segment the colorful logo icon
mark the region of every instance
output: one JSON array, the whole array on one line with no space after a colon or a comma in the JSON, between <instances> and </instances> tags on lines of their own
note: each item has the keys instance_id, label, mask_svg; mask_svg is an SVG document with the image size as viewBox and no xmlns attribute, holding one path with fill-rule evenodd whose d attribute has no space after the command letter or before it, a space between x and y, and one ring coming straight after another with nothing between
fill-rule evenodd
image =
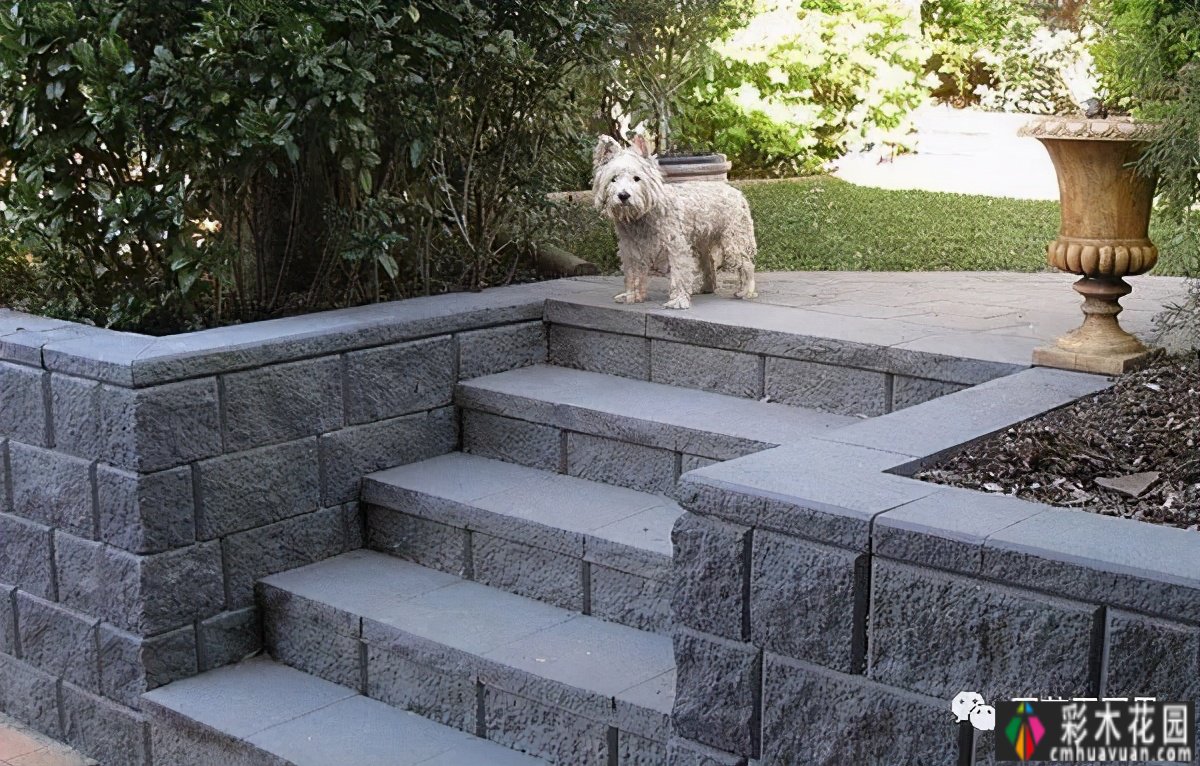
<instances>
[{"instance_id":1,"label":"colorful logo icon","mask_svg":"<svg viewBox=\"0 0 1200 766\"><path fill-rule=\"evenodd\" d=\"M1018 705L1016 713L1009 722L1005 730L1006 737L1012 745L1020 761L1027 761L1031 759L1038 744L1045 735L1045 728L1041 721L1034 713L1033 707L1027 702L1023 702Z\"/></svg>"}]
</instances>

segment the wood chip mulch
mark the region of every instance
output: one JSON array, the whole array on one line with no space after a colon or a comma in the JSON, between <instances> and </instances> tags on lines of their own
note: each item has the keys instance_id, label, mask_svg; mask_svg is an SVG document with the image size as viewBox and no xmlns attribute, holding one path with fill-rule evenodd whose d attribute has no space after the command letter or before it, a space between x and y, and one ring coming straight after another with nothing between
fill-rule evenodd
<instances>
[{"instance_id":1,"label":"wood chip mulch","mask_svg":"<svg viewBox=\"0 0 1200 766\"><path fill-rule=\"evenodd\" d=\"M1146 369L1122 376L1112 388L1022 424L975 444L939 464L918 473L916 477L931 482L1015 496L1032 501L1198 531L1200 525L1200 352L1182 356L1164 357Z\"/></svg>"}]
</instances>

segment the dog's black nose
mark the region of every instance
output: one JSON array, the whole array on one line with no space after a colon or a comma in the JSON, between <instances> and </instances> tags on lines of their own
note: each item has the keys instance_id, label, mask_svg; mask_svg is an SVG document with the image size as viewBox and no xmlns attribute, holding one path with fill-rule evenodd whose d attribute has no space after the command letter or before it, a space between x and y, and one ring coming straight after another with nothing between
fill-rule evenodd
<instances>
[{"instance_id":1,"label":"dog's black nose","mask_svg":"<svg viewBox=\"0 0 1200 766\"><path fill-rule=\"evenodd\" d=\"M621 202L626 202L631 197L630 193L626 192L620 192L617 196Z\"/></svg>"}]
</instances>

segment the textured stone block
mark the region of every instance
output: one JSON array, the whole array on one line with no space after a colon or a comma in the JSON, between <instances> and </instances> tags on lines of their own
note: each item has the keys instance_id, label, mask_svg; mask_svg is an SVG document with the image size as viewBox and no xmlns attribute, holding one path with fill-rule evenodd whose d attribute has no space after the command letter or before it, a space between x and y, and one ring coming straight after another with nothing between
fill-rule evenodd
<instances>
[{"instance_id":1,"label":"textured stone block","mask_svg":"<svg viewBox=\"0 0 1200 766\"><path fill-rule=\"evenodd\" d=\"M699 743L673 737L669 739L665 763L669 766L747 766L747 757L735 755L713 749Z\"/></svg>"},{"instance_id":2,"label":"textured stone block","mask_svg":"<svg viewBox=\"0 0 1200 766\"><path fill-rule=\"evenodd\" d=\"M418 461L454 450L458 442L457 421L453 406L432 411L350 428L323 435L320 440L320 458L324 484L323 503L329 505L357 501L362 476L381 469Z\"/></svg>"},{"instance_id":3,"label":"textured stone block","mask_svg":"<svg viewBox=\"0 0 1200 766\"><path fill-rule=\"evenodd\" d=\"M469 533L464 529L442 524L384 508L368 507L368 544L371 549L390 554L417 564L464 577L468 574L469 554Z\"/></svg>"},{"instance_id":4,"label":"textured stone block","mask_svg":"<svg viewBox=\"0 0 1200 766\"><path fill-rule=\"evenodd\" d=\"M101 414L102 385L97 381L53 373L50 382L53 438L56 449L78 456L94 458L106 455L109 449L109 435L104 432ZM115 419L109 418L106 422L111 426L119 426Z\"/></svg>"},{"instance_id":5,"label":"textured stone block","mask_svg":"<svg viewBox=\"0 0 1200 766\"><path fill-rule=\"evenodd\" d=\"M769 651L845 672L852 672L857 552L819 545L764 530L756 530L754 534L749 599L751 634L754 643ZM866 592L857 595L865 600Z\"/></svg>"},{"instance_id":6,"label":"textured stone block","mask_svg":"<svg viewBox=\"0 0 1200 766\"><path fill-rule=\"evenodd\" d=\"M105 570L104 545L98 542L86 540L57 530L53 535L54 576L57 587L57 597L60 602L85 613L103 617L108 589L118 589L123 591L136 590L139 586L138 578L132 575L129 580L112 582L108 580L109 573Z\"/></svg>"},{"instance_id":7,"label":"textured stone block","mask_svg":"<svg viewBox=\"0 0 1200 766\"><path fill-rule=\"evenodd\" d=\"M96 635L98 620L18 591L16 597L18 636L23 659L51 675L62 678L89 689L100 690Z\"/></svg>"},{"instance_id":8,"label":"textured stone block","mask_svg":"<svg viewBox=\"0 0 1200 766\"><path fill-rule=\"evenodd\" d=\"M56 738L61 738L57 688L59 679L7 654L0 654L0 711L32 727L38 731Z\"/></svg>"},{"instance_id":9,"label":"textured stone block","mask_svg":"<svg viewBox=\"0 0 1200 766\"><path fill-rule=\"evenodd\" d=\"M459 353L459 379L465 380L545 362L547 354L547 326L539 321L460 333L457 337Z\"/></svg>"},{"instance_id":10,"label":"textured stone block","mask_svg":"<svg viewBox=\"0 0 1200 766\"><path fill-rule=\"evenodd\" d=\"M558 428L466 409L463 413L464 451L479 456L556 472L560 470L564 462L562 435Z\"/></svg>"},{"instance_id":11,"label":"textured stone block","mask_svg":"<svg viewBox=\"0 0 1200 766\"><path fill-rule=\"evenodd\" d=\"M134 709L140 709L140 695L149 690L197 673L196 631L192 625L167 633L145 638L122 631L102 623L99 627L99 651L102 694L106 697Z\"/></svg>"},{"instance_id":12,"label":"textured stone block","mask_svg":"<svg viewBox=\"0 0 1200 766\"><path fill-rule=\"evenodd\" d=\"M472 538L472 558L475 581L513 593L533 598L570 610L583 611L583 582L581 561L574 557L480 533L473 533Z\"/></svg>"},{"instance_id":13,"label":"textured stone block","mask_svg":"<svg viewBox=\"0 0 1200 766\"><path fill-rule=\"evenodd\" d=\"M317 439L309 439L266 447L219 457L196 464L199 503L196 531L200 538L206 540L261 526L316 510L320 506L321 494Z\"/></svg>"},{"instance_id":14,"label":"textured stone block","mask_svg":"<svg viewBox=\"0 0 1200 766\"><path fill-rule=\"evenodd\" d=\"M222 766L293 766L290 762L271 756L255 746L241 740L236 740L174 712L148 705L147 715L151 731L151 746L155 765L168 764L218 764Z\"/></svg>"},{"instance_id":15,"label":"textured stone block","mask_svg":"<svg viewBox=\"0 0 1200 766\"><path fill-rule=\"evenodd\" d=\"M924 403L933 399L962 390L968 387L964 384L910 377L901 375L895 375L893 383L893 396L892 407L893 411Z\"/></svg>"},{"instance_id":16,"label":"textured stone block","mask_svg":"<svg viewBox=\"0 0 1200 766\"><path fill-rule=\"evenodd\" d=\"M283 663L347 688L358 690L362 688L363 672L359 638L361 634L359 618L317 602L302 598L276 588L263 586L260 591L260 601L263 612L264 642L273 657Z\"/></svg>"},{"instance_id":17,"label":"textured stone block","mask_svg":"<svg viewBox=\"0 0 1200 766\"><path fill-rule=\"evenodd\" d=\"M1068 509L1052 508L1006 527L990 535L984 544L981 571L985 577L1078 599L1176 619L1183 615L1193 615L1200 600L1200 557L1196 556L1194 539L1171 528Z\"/></svg>"},{"instance_id":18,"label":"textured stone block","mask_svg":"<svg viewBox=\"0 0 1200 766\"><path fill-rule=\"evenodd\" d=\"M1200 628L1116 610L1109 610L1107 618L1106 659L1102 695L1113 697L1156 696L1159 700L1176 701L1200 701Z\"/></svg>"},{"instance_id":19,"label":"textured stone block","mask_svg":"<svg viewBox=\"0 0 1200 766\"><path fill-rule=\"evenodd\" d=\"M705 632L741 641L746 627L744 623L744 585L749 574L747 563L749 529L692 513L686 513L677 520L672 533L674 548L672 610L677 623Z\"/></svg>"},{"instance_id":20,"label":"textured stone block","mask_svg":"<svg viewBox=\"0 0 1200 766\"><path fill-rule=\"evenodd\" d=\"M227 375L222 378L223 420L225 447L228 451L239 451L270 444L296 440L325 433L341 427L344 422L341 362L337 357L324 357L306 361L275 365Z\"/></svg>"},{"instance_id":21,"label":"textured stone block","mask_svg":"<svg viewBox=\"0 0 1200 766\"><path fill-rule=\"evenodd\" d=\"M149 732L144 717L135 711L75 687L65 682L62 687L63 738L72 746L96 759L106 766L146 766L150 763Z\"/></svg>"},{"instance_id":22,"label":"textured stone block","mask_svg":"<svg viewBox=\"0 0 1200 766\"><path fill-rule=\"evenodd\" d=\"M746 398L761 399L764 394L763 358L757 355L658 340L653 340L651 348L651 381L664 384L698 389Z\"/></svg>"},{"instance_id":23,"label":"textured stone block","mask_svg":"<svg viewBox=\"0 0 1200 766\"><path fill-rule=\"evenodd\" d=\"M813 362L767 357L765 369L765 393L771 400L795 406L812 408L839 414L876 416L887 412L887 377L885 373Z\"/></svg>"},{"instance_id":24,"label":"textured stone block","mask_svg":"<svg viewBox=\"0 0 1200 766\"><path fill-rule=\"evenodd\" d=\"M121 468L148 473L172 468L221 453L222 447L217 388L215 378L187 381L137 390L103 386L99 394L100 434L108 446L101 456L106 461Z\"/></svg>"},{"instance_id":25,"label":"textured stone block","mask_svg":"<svg viewBox=\"0 0 1200 766\"><path fill-rule=\"evenodd\" d=\"M639 336L646 336L646 317L645 308L658 308L649 303L635 308L614 305L610 292L606 289L590 295L572 296L561 295L548 297L545 307L545 321L555 325L566 325L600 331ZM613 287L619 292L624 289L614 283Z\"/></svg>"},{"instance_id":26,"label":"textured stone block","mask_svg":"<svg viewBox=\"0 0 1200 766\"><path fill-rule=\"evenodd\" d=\"M607 725L555 708L545 706L519 696L487 687L484 691L485 731L489 740L543 758L552 763L571 764L575 766L608 766Z\"/></svg>"},{"instance_id":27,"label":"textured stone block","mask_svg":"<svg viewBox=\"0 0 1200 766\"><path fill-rule=\"evenodd\" d=\"M616 440L576 433L569 433L567 439L567 473L594 481L627 487L650 493L667 494L674 488L676 479L676 454L671 451Z\"/></svg>"},{"instance_id":28,"label":"textured stone block","mask_svg":"<svg viewBox=\"0 0 1200 766\"><path fill-rule=\"evenodd\" d=\"M677 667L677 689L672 716L675 734L728 752L746 756L753 755L758 745L758 724L760 716L758 694L761 677L761 655L754 646L695 633L683 628L677 628L674 635L674 650Z\"/></svg>"},{"instance_id":29,"label":"textured stone block","mask_svg":"<svg viewBox=\"0 0 1200 766\"><path fill-rule=\"evenodd\" d=\"M250 607L235 611L226 612L198 623L198 653L201 672L240 661L259 651L262 647L262 636L261 623L258 609Z\"/></svg>"},{"instance_id":30,"label":"textured stone block","mask_svg":"<svg viewBox=\"0 0 1200 766\"><path fill-rule=\"evenodd\" d=\"M187 546L194 542L196 526L192 472L187 466L151 474L132 473L100 463L96 470L99 535L101 540L134 553L154 553Z\"/></svg>"},{"instance_id":31,"label":"textured stone block","mask_svg":"<svg viewBox=\"0 0 1200 766\"><path fill-rule=\"evenodd\" d=\"M477 715L476 683L469 674L448 672L433 666L418 662L381 647L368 644L366 650L367 676L367 696L448 726L475 734Z\"/></svg>"},{"instance_id":32,"label":"textured stone block","mask_svg":"<svg viewBox=\"0 0 1200 766\"><path fill-rule=\"evenodd\" d=\"M766 654L763 683L762 764L805 763L814 766L844 766L848 764L906 764L928 766L953 766L959 762L957 749L958 729L944 700L899 691L852 676Z\"/></svg>"},{"instance_id":33,"label":"textured stone block","mask_svg":"<svg viewBox=\"0 0 1200 766\"><path fill-rule=\"evenodd\" d=\"M51 433L48 404L50 387L49 374L37 368L0 362L0 436L7 436L26 444L45 447L50 445Z\"/></svg>"},{"instance_id":34,"label":"textured stone block","mask_svg":"<svg viewBox=\"0 0 1200 766\"><path fill-rule=\"evenodd\" d=\"M618 737L618 763L630 766L661 766L667 762L667 743L657 741L622 731Z\"/></svg>"},{"instance_id":35,"label":"textured stone block","mask_svg":"<svg viewBox=\"0 0 1200 766\"><path fill-rule=\"evenodd\" d=\"M671 583L592 564L590 568L590 614L636 628L661 633L669 633L672 624L671 609Z\"/></svg>"},{"instance_id":36,"label":"textured stone block","mask_svg":"<svg viewBox=\"0 0 1200 766\"><path fill-rule=\"evenodd\" d=\"M0 582L14 585L31 594L50 600L55 599L55 590L52 551L52 531L49 527L6 514L0 514Z\"/></svg>"},{"instance_id":37,"label":"textured stone block","mask_svg":"<svg viewBox=\"0 0 1200 766\"><path fill-rule=\"evenodd\" d=\"M28 446L10 441L8 447L13 512L17 515L56 528L66 529L81 536L94 539L96 534L91 475L92 465L89 461L68 456L61 453Z\"/></svg>"},{"instance_id":38,"label":"textured stone block","mask_svg":"<svg viewBox=\"0 0 1200 766\"><path fill-rule=\"evenodd\" d=\"M877 681L948 700L964 689L976 690L987 699L1047 696L1094 696L1091 679L1094 664L1092 643L1096 617L1095 607L962 577L957 577L875 559L872 581L868 676Z\"/></svg>"},{"instance_id":39,"label":"textured stone block","mask_svg":"<svg viewBox=\"0 0 1200 766\"><path fill-rule=\"evenodd\" d=\"M650 376L650 342L648 338L594 331L551 324L549 332L549 360L553 365L603 373L642 380L648 380Z\"/></svg>"},{"instance_id":40,"label":"textured stone block","mask_svg":"<svg viewBox=\"0 0 1200 766\"><path fill-rule=\"evenodd\" d=\"M872 552L876 555L937 568L974 574L980 571L983 545L991 535L1023 520L1046 510L1048 506L1022 501L1010 496L996 495L954 487L940 487L936 492L876 516L872 529Z\"/></svg>"},{"instance_id":41,"label":"textured stone block","mask_svg":"<svg viewBox=\"0 0 1200 766\"><path fill-rule=\"evenodd\" d=\"M681 464L680 471L681 475L690 471L700 469L721 461L710 458L687 454L681 455Z\"/></svg>"},{"instance_id":42,"label":"textured stone block","mask_svg":"<svg viewBox=\"0 0 1200 766\"><path fill-rule=\"evenodd\" d=\"M361 424L449 405L452 401L454 385L456 381L454 340L448 336L346 353L346 409L349 424Z\"/></svg>"},{"instance_id":43,"label":"textured stone block","mask_svg":"<svg viewBox=\"0 0 1200 766\"><path fill-rule=\"evenodd\" d=\"M174 629L220 612L225 600L222 578L221 546L216 542L200 544L177 550L148 556L138 555L59 532L55 536L55 562L61 603L95 616L121 629L142 635L153 635Z\"/></svg>"},{"instance_id":44,"label":"textured stone block","mask_svg":"<svg viewBox=\"0 0 1200 766\"><path fill-rule=\"evenodd\" d=\"M330 508L232 535L222 541L226 565L226 586L229 596L228 608L240 608L252 605L254 583L264 576L302 566L334 556L347 550L346 531L341 508Z\"/></svg>"}]
</instances>

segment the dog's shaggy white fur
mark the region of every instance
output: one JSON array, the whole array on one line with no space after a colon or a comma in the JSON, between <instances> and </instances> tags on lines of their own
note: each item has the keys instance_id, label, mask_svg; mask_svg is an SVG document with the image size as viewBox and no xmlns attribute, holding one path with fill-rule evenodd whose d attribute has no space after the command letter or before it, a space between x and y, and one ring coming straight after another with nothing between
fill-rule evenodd
<instances>
[{"instance_id":1,"label":"dog's shaggy white fur","mask_svg":"<svg viewBox=\"0 0 1200 766\"><path fill-rule=\"evenodd\" d=\"M664 305L669 308L689 309L692 294L714 292L717 271L737 271L740 283L735 295L740 298L755 298L754 261L757 249L749 205L741 192L726 184L714 182L694 182L666 185L655 159L640 135L627 150L610 136L601 136L593 154L593 205L614 223L619 239L618 249L626 290L613 298L618 303L643 303L650 274L669 276L669 299Z\"/></svg>"}]
</instances>

